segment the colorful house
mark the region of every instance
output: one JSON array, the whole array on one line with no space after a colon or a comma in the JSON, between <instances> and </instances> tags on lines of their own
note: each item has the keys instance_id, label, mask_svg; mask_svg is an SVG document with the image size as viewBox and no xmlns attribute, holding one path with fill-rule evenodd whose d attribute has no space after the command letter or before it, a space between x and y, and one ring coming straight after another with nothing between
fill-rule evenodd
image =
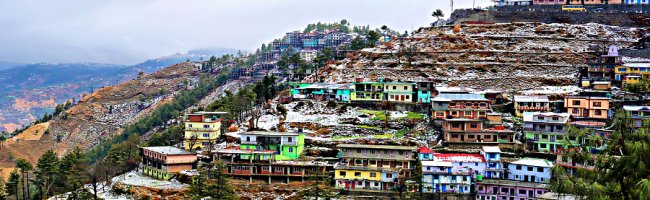
<instances>
[{"instance_id":1,"label":"colorful house","mask_svg":"<svg viewBox=\"0 0 650 200\"><path fill-rule=\"evenodd\" d=\"M557 113L547 112L543 113L539 112L528 112L524 114L524 119L523 117L525 137L527 141L529 150L540 152L554 152L558 149L563 148L566 126L569 122L571 115L567 113ZM578 144L577 138L571 138L574 140L569 140Z\"/></svg>"},{"instance_id":2,"label":"colorful house","mask_svg":"<svg viewBox=\"0 0 650 200\"><path fill-rule=\"evenodd\" d=\"M588 62L587 75L587 80L592 81L610 81L614 80L615 69L623 64L622 57L618 55L618 51L616 46L610 46L609 49L608 54L599 56L594 62Z\"/></svg>"},{"instance_id":3,"label":"colorful house","mask_svg":"<svg viewBox=\"0 0 650 200\"><path fill-rule=\"evenodd\" d=\"M508 164L508 175L507 179L511 180L527 182L546 183L550 180L551 176L551 169L554 164L550 161L544 159L534 158L522 158L518 160Z\"/></svg>"},{"instance_id":4,"label":"colorful house","mask_svg":"<svg viewBox=\"0 0 650 200\"><path fill-rule=\"evenodd\" d=\"M251 132L245 132L240 134L240 150L265 150L274 151L275 156L275 160L290 160L297 159L301 154L304 148L304 133L273 132L259 131L255 131ZM250 156L255 156L252 154L242 154L242 158L246 159Z\"/></svg>"},{"instance_id":5,"label":"colorful house","mask_svg":"<svg viewBox=\"0 0 650 200\"><path fill-rule=\"evenodd\" d=\"M564 106L567 110L573 117L600 120L605 120L609 118L608 112L610 108L610 97L584 96L565 96Z\"/></svg>"},{"instance_id":6,"label":"colorful house","mask_svg":"<svg viewBox=\"0 0 650 200\"><path fill-rule=\"evenodd\" d=\"M219 138L221 134L221 116L227 114L227 112L202 112L204 111L190 114L186 114L183 119L184 127L184 140L183 145L186 150L190 150L201 149L214 145Z\"/></svg>"},{"instance_id":7,"label":"colorful house","mask_svg":"<svg viewBox=\"0 0 650 200\"><path fill-rule=\"evenodd\" d=\"M485 118L487 113L490 109L489 104L489 100L478 94L440 94L431 100L432 104L433 115L435 119L449 119L453 118L474 119Z\"/></svg>"},{"instance_id":8,"label":"colorful house","mask_svg":"<svg viewBox=\"0 0 650 200\"><path fill-rule=\"evenodd\" d=\"M423 178L422 182L423 188L423 192L428 193L433 193L437 192L444 193L461 193L468 194L471 192L472 178L473 171L466 169L454 170L452 162L436 161L422 161Z\"/></svg>"},{"instance_id":9,"label":"colorful house","mask_svg":"<svg viewBox=\"0 0 650 200\"><path fill-rule=\"evenodd\" d=\"M168 180L181 171L196 169L197 155L194 153L170 146L159 146L157 147L142 147L141 151L143 171L145 175L153 177L157 179Z\"/></svg>"},{"instance_id":10,"label":"colorful house","mask_svg":"<svg viewBox=\"0 0 650 200\"><path fill-rule=\"evenodd\" d=\"M646 79L650 77L650 63L627 63L616 67L615 76L615 80L621 81L623 89L630 84L634 84L638 83L642 79Z\"/></svg>"},{"instance_id":11,"label":"colorful house","mask_svg":"<svg viewBox=\"0 0 650 200\"><path fill-rule=\"evenodd\" d=\"M516 95L518 96L514 96L514 102L515 114L518 118L523 116L524 112L546 112L550 111L550 102L547 96L522 96Z\"/></svg>"},{"instance_id":12,"label":"colorful house","mask_svg":"<svg viewBox=\"0 0 650 200\"><path fill-rule=\"evenodd\" d=\"M477 181L476 184L477 191L476 198L478 200L496 200L506 199L508 200L513 199L522 200L520 199L530 200L535 199L550 190L548 185L544 183L527 182L515 181L511 180L493 179L483 179L485 180Z\"/></svg>"},{"instance_id":13,"label":"colorful house","mask_svg":"<svg viewBox=\"0 0 650 200\"><path fill-rule=\"evenodd\" d=\"M381 101L385 100L384 95L384 87L383 83L379 82L357 82L353 83L354 87L354 91L351 91L351 95L350 97L351 101Z\"/></svg>"},{"instance_id":14,"label":"colorful house","mask_svg":"<svg viewBox=\"0 0 650 200\"><path fill-rule=\"evenodd\" d=\"M623 109L627 114L633 121L633 125L635 128L639 128L643 126L644 121L647 121L647 119L650 119L650 107L646 106L629 106L625 105L624 107L623 105Z\"/></svg>"},{"instance_id":15,"label":"colorful house","mask_svg":"<svg viewBox=\"0 0 650 200\"><path fill-rule=\"evenodd\" d=\"M280 161L276 160L276 151L272 150L254 150L228 149L213 150L215 161L222 161L226 166L224 172L230 176L237 177L248 178L250 183L255 179L266 179L270 185L275 180L280 180L288 182L295 181L304 181L316 176L321 177L326 177L326 162L309 160L302 160Z\"/></svg>"},{"instance_id":16,"label":"colorful house","mask_svg":"<svg viewBox=\"0 0 650 200\"><path fill-rule=\"evenodd\" d=\"M342 159L334 166L335 172L335 188L352 190L391 191L395 191L400 185L405 185L405 181L409 178L414 167L415 158L414 153L417 147L411 146L368 145L354 144L340 144L336 147L339 149L339 157Z\"/></svg>"},{"instance_id":17,"label":"colorful house","mask_svg":"<svg viewBox=\"0 0 650 200\"><path fill-rule=\"evenodd\" d=\"M448 119L443 122L442 128L445 140L450 143L461 143L492 144L514 144L514 131L507 129L502 125L497 125L490 128L484 128L484 121L475 119Z\"/></svg>"},{"instance_id":18,"label":"colorful house","mask_svg":"<svg viewBox=\"0 0 650 200\"><path fill-rule=\"evenodd\" d=\"M437 95L434 82L430 82L424 81L422 82L418 82L417 85L417 101L415 101L419 103L423 103L427 104L431 102L432 97Z\"/></svg>"},{"instance_id":19,"label":"colorful house","mask_svg":"<svg viewBox=\"0 0 650 200\"><path fill-rule=\"evenodd\" d=\"M501 155L500 157L501 152L500 148L497 146L483 146L480 151L480 153L484 158L486 161L486 166L485 171L480 173L483 173L483 178L502 178L504 169L501 159Z\"/></svg>"},{"instance_id":20,"label":"colorful house","mask_svg":"<svg viewBox=\"0 0 650 200\"><path fill-rule=\"evenodd\" d=\"M415 88L415 83L395 82L387 82L383 84L385 89L384 91L386 95L386 100L393 102L401 102L405 103L410 102L414 102L416 97L415 94L416 94L414 90Z\"/></svg>"}]
</instances>

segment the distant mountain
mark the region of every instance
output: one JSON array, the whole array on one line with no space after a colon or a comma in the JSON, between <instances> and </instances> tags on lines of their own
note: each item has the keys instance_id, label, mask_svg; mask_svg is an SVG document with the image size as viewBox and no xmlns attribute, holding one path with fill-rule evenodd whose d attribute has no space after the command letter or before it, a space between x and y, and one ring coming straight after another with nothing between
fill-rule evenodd
<instances>
[{"instance_id":1,"label":"distant mountain","mask_svg":"<svg viewBox=\"0 0 650 200\"><path fill-rule=\"evenodd\" d=\"M12 64L8 61L4 66L0 61L0 67L5 66L5 70L0 68L0 130L11 131L23 125L30 123L44 114L52 111L56 103L62 103L71 98L79 99L81 94L88 93L104 86L113 85L136 78L139 72L152 73L168 66L187 61L207 60L211 55L218 56L237 53L236 49L200 49L147 60L134 66L90 63L56 64L43 63L22 65L18 63Z\"/></svg>"},{"instance_id":2,"label":"distant mountain","mask_svg":"<svg viewBox=\"0 0 650 200\"><path fill-rule=\"evenodd\" d=\"M8 61L0 61L0 71L3 70L15 67L17 66L26 65L25 63L12 62Z\"/></svg>"}]
</instances>

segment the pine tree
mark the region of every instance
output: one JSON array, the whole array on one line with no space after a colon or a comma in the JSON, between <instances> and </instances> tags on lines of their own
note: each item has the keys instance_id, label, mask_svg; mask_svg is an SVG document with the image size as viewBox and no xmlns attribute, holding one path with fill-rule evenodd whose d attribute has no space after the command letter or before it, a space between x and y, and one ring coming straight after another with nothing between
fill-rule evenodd
<instances>
[{"instance_id":1,"label":"pine tree","mask_svg":"<svg viewBox=\"0 0 650 200\"><path fill-rule=\"evenodd\" d=\"M599 142L598 138L588 140L586 144L581 145L576 148L571 148L566 155L573 161L580 163L591 163L595 166L593 170L583 169L578 169L572 174L568 173L565 169L558 165L552 169L552 177L550 181L552 190L559 193L572 194L584 197L588 199L620 199L624 200L633 199L650 199L650 168L646 167L646 163L650 163L650 139L650 123L645 122L641 128L636 128L632 127L633 123L625 111L617 111L613 123L613 132L610 139L606 143L606 147L601 154L592 154L588 145ZM569 131L575 138L579 132Z\"/></svg>"},{"instance_id":2,"label":"pine tree","mask_svg":"<svg viewBox=\"0 0 650 200\"><path fill-rule=\"evenodd\" d=\"M30 196L31 198L30 191L29 176L29 172L33 169L33 165L29 162L26 160L22 158L18 158L15 162L16 168L20 169L23 176L24 190L23 188L24 199L29 199Z\"/></svg>"},{"instance_id":3,"label":"pine tree","mask_svg":"<svg viewBox=\"0 0 650 200\"><path fill-rule=\"evenodd\" d=\"M20 188L21 176L17 169L13 171L10 174L8 181L7 181L5 189L8 195L14 195L15 199L20 199L19 194Z\"/></svg>"},{"instance_id":4,"label":"pine tree","mask_svg":"<svg viewBox=\"0 0 650 200\"><path fill-rule=\"evenodd\" d=\"M53 150L49 150L44 153L38 161L36 168L36 179L40 189L42 199L46 199L49 196L51 187L60 173L59 168L59 160L57 154Z\"/></svg>"},{"instance_id":5,"label":"pine tree","mask_svg":"<svg viewBox=\"0 0 650 200\"><path fill-rule=\"evenodd\" d=\"M190 186L189 192L193 199L200 199L204 197L211 197L214 199L226 200L237 199L234 189L230 184L228 175L222 172L226 166L220 162L216 162L213 167L208 167L205 169L200 170L199 175L195 177Z\"/></svg>"}]
</instances>

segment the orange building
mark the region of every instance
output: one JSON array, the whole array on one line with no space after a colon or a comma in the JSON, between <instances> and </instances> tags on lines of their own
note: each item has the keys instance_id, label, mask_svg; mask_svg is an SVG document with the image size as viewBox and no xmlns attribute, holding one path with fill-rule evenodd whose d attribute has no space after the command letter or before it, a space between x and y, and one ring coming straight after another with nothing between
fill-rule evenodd
<instances>
[{"instance_id":1,"label":"orange building","mask_svg":"<svg viewBox=\"0 0 650 200\"><path fill-rule=\"evenodd\" d=\"M197 157L195 153L190 152L177 148L169 146L161 146L157 147L143 147L141 148L143 172L147 175L159 179L168 180L177 173L181 171L194 169L196 167Z\"/></svg>"},{"instance_id":2,"label":"orange building","mask_svg":"<svg viewBox=\"0 0 650 200\"><path fill-rule=\"evenodd\" d=\"M612 98L606 97L580 96L567 96L565 98L564 105L568 112L574 117L578 118L601 119L608 119L608 112L610 108L610 99Z\"/></svg>"}]
</instances>

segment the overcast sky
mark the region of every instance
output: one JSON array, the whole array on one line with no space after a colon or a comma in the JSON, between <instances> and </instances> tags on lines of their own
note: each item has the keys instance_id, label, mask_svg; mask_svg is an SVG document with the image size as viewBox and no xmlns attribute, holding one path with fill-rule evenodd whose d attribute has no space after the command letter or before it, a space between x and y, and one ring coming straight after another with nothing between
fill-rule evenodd
<instances>
[{"instance_id":1,"label":"overcast sky","mask_svg":"<svg viewBox=\"0 0 650 200\"><path fill-rule=\"evenodd\" d=\"M355 25L369 25L379 27L384 24L395 30L409 31L428 24L432 21L431 12L437 8L443 9L446 18L450 12L449 0L249 0L117 0L111 1L67 0L0 0L0 60L29 63L38 62L61 63L66 62L89 62L127 64L135 64L148 59L199 48L212 48L217 47L234 48L251 51L265 43L282 36L285 32L303 29L308 23L323 22L337 22L344 18ZM455 8L472 8L472 0L454 0ZM489 0L476 0L476 6L490 5Z\"/></svg>"}]
</instances>

